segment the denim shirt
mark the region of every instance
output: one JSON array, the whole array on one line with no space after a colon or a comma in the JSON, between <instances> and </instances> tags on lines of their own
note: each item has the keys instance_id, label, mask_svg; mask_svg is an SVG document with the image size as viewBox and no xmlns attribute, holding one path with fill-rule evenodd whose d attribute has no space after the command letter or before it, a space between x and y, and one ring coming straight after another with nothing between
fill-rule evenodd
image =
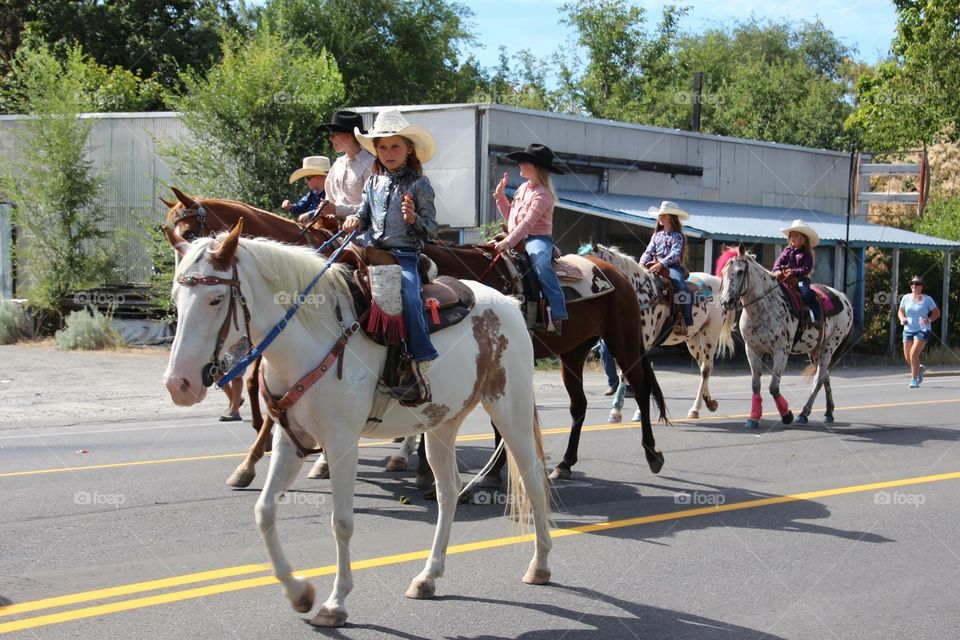
<instances>
[{"instance_id":1,"label":"denim shirt","mask_svg":"<svg viewBox=\"0 0 960 640\"><path fill-rule=\"evenodd\" d=\"M325 191L322 190L318 192L311 190L306 194L300 200L291 206L290 213L295 215L299 215L316 209L320 203L325 197Z\"/></svg>"},{"instance_id":2,"label":"denim shirt","mask_svg":"<svg viewBox=\"0 0 960 640\"><path fill-rule=\"evenodd\" d=\"M419 175L406 166L396 172L371 175L364 186L363 199L357 214L364 230L370 230L369 234L373 244L384 249L421 250L426 242L437 237L438 227L434 202L435 192L426 176ZM404 222L401 208L403 196L408 193L412 196L417 217L413 225Z\"/></svg>"}]
</instances>

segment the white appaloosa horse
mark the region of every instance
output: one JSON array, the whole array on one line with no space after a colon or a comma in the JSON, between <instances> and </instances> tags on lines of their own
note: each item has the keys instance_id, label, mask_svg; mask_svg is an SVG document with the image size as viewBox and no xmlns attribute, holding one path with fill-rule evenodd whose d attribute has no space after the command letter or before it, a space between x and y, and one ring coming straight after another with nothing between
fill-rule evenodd
<instances>
[{"instance_id":1,"label":"white appaloosa horse","mask_svg":"<svg viewBox=\"0 0 960 640\"><path fill-rule=\"evenodd\" d=\"M731 312L728 321L732 323L733 309L739 300L743 309L739 323L752 375L752 403L750 417L744 425L748 428L758 428L762 410L760 387L762 359L765 354L772 359L772 374L769 391L775 402L783 424L790 424L794 418L787 401L780 393L780 380L790 354L808 354L811 365L805 373L816 373L810 396L797 419L797 424L807 424L814 400L822 384L826 397L826 411L823 422L833 422L834 403L830 383L830 370L840 352L839 348L850 332L853 321L852 306L844 293L823 285L814 286L834 295L839 308L825 311L824 323L808 324L798 333L799 319L794 315L776 277L747 253L742 245L725 251L717 261L718 272L723 274L719 301Z\"/></svg>"},{"instance_id":2,"label":"white appaloosa horse","mask_svg":"<svg viewBox=\"0 0 960 640\"><path fill-rule=\"evenodd\" d=\"M254 512L275 572L295 610L308 613L314 604L314 590L307 580L295 577L281 547L275 525L278 505L302 466L304 447L323 446L329 457L333 503L332 524L337 545L337 572L330 595L311 622L319 626L341 626L348 619L344 600L353 587L349 545L354 526L353 509L360 437L385 438L426 431L427 456L435 474L439 515L431 551L424 569L414 578L405 595L412 598L432 598L436 579L443 575L447 547L460 484L455 458L455 441L460 424L475 406L481 403L499 427L510 455L511 505L517 500L518 520L525 523L531 510L535 529L534 555L522 581L540 585L550 580L547 558L551 546L548 496L539 426L535 413L532 346L517 302L481 284L467 283L476 296L476 305L463 321L432 336L440 355L430 370L433 401L412 409L390 402L379 422L368 421L387 350L360 333L346 283L347 266L331 266L276 340L264 352L266 386L271 392L297 394L306 374L318 378L286 412L287 430L276 429L268 475ZM286 302L303 295L306 286L324 266L324 260L308 248L289 246L265 239L240 238L241 224L228 234L187 243L167 229L170 244L183 253L171 292L178 311L178 325L164 381L175 404L189 406L205 397L202 374L218 342L229 344L237 339L235 300L246 301L254 308L249 327L251 341L258 345L290 306L276 302L281 291Z\"/></svg>"},{"instance_id":3,"label":"white appaloosa horse","mask_svg":"<svg viewBox=\"0 0 960 640\"><path fill-rule=\"evenodd\" d=\"M670 346L685 342L689 352L699 365L700 373L700 385L693 404L688 413L687 418L698 418L703 402L712 413L717 409L719 403L710 395L709 384L715 355L732 354L734 347L732 336L732 323L726 323L728 311L716 301L720 290L720 278L706 273L696 272L690 274L691 280L699 281L710 289L710 295L694 294L693 315L693 325L686 336L675 334L671 331L673 316L670 305L661 295L659 278L644 267L634 258L622 252L618 248L591 244L593 254L619 268L631 281L637 294L641 310L641 333L645 351L660 345ZM616 411L611 411L611 419L617 419Z\"/></svg>"}]
</instances>

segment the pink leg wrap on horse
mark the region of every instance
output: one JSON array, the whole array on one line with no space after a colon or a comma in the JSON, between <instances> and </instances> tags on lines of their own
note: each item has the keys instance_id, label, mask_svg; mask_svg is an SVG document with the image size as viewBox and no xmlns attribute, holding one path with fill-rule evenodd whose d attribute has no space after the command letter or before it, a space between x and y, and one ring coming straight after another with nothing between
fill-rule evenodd
<instances>
[{"instance_id":1,"label":"pink leg wrap on horse","mask_svg":"<svg viewBox=\"0 0 960 640\"><path fill-rule=\"evenodd\" d=\"M758 420L762 417L762 398L760 394L753 394L752 399L752 403L750 417L751 419Z\"/></svg>"},{"instance_id":2,"label":"pink leg wrap on horse","mask_svg":"<svg viewBox=\"0 0 960 640\"><path fill-rule=\"evenodd\" d=\"M781 395L777 395L774 399L776 405L779 412L781 416L785 415L789 410L788 401Z\"/></svg>"}]
</instances>

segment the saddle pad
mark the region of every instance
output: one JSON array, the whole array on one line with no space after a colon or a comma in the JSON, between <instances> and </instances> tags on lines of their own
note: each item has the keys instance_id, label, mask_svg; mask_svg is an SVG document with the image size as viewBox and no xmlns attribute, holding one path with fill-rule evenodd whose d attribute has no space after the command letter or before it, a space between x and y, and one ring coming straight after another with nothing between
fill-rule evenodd
<instances>
[{"instance_id":1,"label":"saddle pad","mask_svg":"<svg viewBox=\"0 0 960 640\"><path fill-rule=\"evenodd\" d=\"M824 313L825 317L829 317L840 312L842 306L837 296L832 290L817 284L812 284L810 288L816 292L820 300Z\"/></svg>"},{"instance_id":2,"label":"saddle pad","mask_svg":"<svg viewBox=\"0 0 960 640\"><path fill-rule=\"evenodd\" d=\"M584 273L578 265L566 257L560 257L552 263L558 279L563 280L580 280L584 278Z\"/></svg>"},{"instance_id":3,"label":"saddle pad","mask_svg":"<svg viewBox=\"0 0 960 640\"><path fill-rule=\"evenodd\" d=\"M581 256L573 254L568 254L562 258L562 262L576 268L583 276L578 280L564 279L562 283L562 287L567 303L582 301L611 293L614 289L613 285L593 262Z\"/></svg>"}]
</instances>

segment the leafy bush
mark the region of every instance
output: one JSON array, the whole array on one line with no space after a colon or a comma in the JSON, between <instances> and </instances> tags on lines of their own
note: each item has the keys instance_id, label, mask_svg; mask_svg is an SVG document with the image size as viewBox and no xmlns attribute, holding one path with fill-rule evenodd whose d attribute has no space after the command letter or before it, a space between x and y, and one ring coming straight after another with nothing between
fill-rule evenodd
<instances>
[{"instance_id":1,"label":"leafy bush","mask_svg":"<svg viewBox=\"0 0 960 640\"><path fill-rule=\"evenodd\" d=\"M25 320L25 315L21 307L11 300L0 298L0 344L10 344L16 342L22 337L21 332L21 328Z\"/></svg>"},{"instance_id":2,"label":"leafy bush","mask_svg":"<svg viewBox=\"0 0 960 640\"><path fill-rule=\"evenodd\" d=\"M73 312L67 316L65 328L56 332L54 339L55 347L61 350L96 350L115 347L122 345L122 339L118 332L111 326L109 316L102 314L92 306L87 309Z\"/></svg>"}]
</instances>

